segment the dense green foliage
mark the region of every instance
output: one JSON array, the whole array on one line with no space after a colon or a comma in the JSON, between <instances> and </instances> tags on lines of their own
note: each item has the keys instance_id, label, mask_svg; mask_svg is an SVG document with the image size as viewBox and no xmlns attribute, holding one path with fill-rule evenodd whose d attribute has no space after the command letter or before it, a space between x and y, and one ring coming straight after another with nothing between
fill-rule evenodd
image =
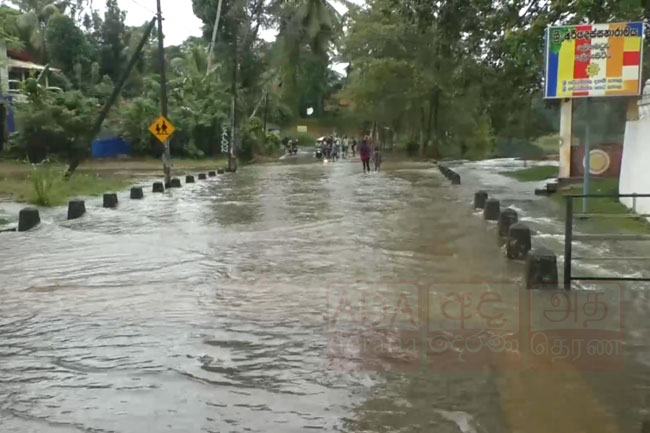
<instances>
[{"instance_id":1,"label":"dense green foliage","mask_svg":"<svg viewBox=\"0 0 650 433\"><path fill-rule=\"evenodd\" d=\"M192 0L193 11L204 22L204 38L191 38L179 46L167 47L169 116L177 129L171 144L174 155L198 157L220 154L223 127L229 128L234 107L236 147L243 158L253 158L255 154L278 152L278 138L265 133L264 121L285 127L312 115L324 128L357 135L370 130L386 147L403 146L407 151L436 157L455 156L478 158L490 155L533 157L546 151L532 144L536 138L557 132L557 104L542 100L544 29L550 24L618 21L650 17L650 6L635 0L611 2L582 1L476 0L367 0L361 7L343 1L348 10L343 15L330 0L224 0L213 48L211 42L219 0ZM37 160L52 154L69 160L87 155L93 138L91 128L140 42L146 27L128 27L117 0L107 0L104 11L94 10L90 0L11 0L12 7L0 6L0 35L10 48L24 50L35 60L58 70L49 72L50 84L64 88L64 93L45 92L42 81L28 83L29 103L19 108L19 130L15 148ZM147 126L160 112L160 75L155 31L148 38L118 100L110 112L101 134L123 135L138 155L159 155L163 147L148 134ZM602 136L619 132L625 104L608 104L599 116ZM268 27L277 30L276 42L264 41L259 34ZM349 63L346 78L332 70L332 62ZM577 103L575 126L579 130L586 117Z\"/></svg>"},{"instance_id":2,"label":"dense green foliage","mask_svg":"<svg viewBox=\"0 0 650 433\"><path fill-rule=\"evenodd\" d=\"M539 2L524 0L368 0L365 7L357 8L350 14L347 33L343 45L343 57L351 63L352 70L342 95L353 100L368 129L375 125L380 139L390 144L394 142L418 143L421 151L435 156L458 155L477 158L492 153L499 144L517 141L529 143L535 138L553 131L557 126L557 103L544 103L542 96L545 28L550 24L636 20L650 16L650 5L643 8L638 0L626 0L615 2ZM621 122L621 116L607 113L602 116Z\"/></svg>"},{"instance_id":3,"label":"dense green foliage","mask_svg":"<svg viewBox=\"0 0 650 433\"><path fill-rule=\"evenodd\" d=\"M51 154L61 155L67 159L72 159L75 155L86 156L89 151L89 144L92 139L92 125L97 114L98 102L95 98L85 96L78 90L59 93L52 93L45 90L38 85L35 79L29 79L25 84L24 88L29 98L29 104L17 104L18 114L23 126L16 138L19 148L23 150L31 161L39 162Z\"/></svg>"}]
</instances>

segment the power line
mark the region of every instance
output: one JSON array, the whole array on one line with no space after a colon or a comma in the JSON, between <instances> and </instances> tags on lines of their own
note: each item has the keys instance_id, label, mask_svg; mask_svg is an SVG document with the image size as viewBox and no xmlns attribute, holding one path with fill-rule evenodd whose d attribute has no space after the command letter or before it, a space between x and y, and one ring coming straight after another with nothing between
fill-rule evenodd
<instances>
[{"instance_id":1,"label":"power line","mask_svg":"<svg viewBox=\"0 0 650 433\"><path fill-rule=\"evenodd\" d=\"M152 15L156 15L158 13L136 0L128 0L132 3L138 6L144 10L151 13Z\"/></svg>"}]
</instances>

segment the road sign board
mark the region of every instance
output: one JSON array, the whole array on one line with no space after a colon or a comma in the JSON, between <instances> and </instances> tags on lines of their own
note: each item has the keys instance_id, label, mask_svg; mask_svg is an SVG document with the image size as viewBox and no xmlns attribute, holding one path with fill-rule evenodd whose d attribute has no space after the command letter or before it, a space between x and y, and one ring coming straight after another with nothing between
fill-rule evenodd
<instances>
[{"instance_id":1,"label":"road sign board","mask_svg":"<svg viewBox=\"0 0 650 433\"><path fill-rule=\"evenodd\" d=\"M149 130L157 139L163 143L168 139L169 139L174 132L175 128L171 122L164 116L161 116L153 122L149 128Z\"/></svg>"},{"instance_id":2,"label":"road sign board","mask_svg":"<svg viewBox=\"0 0 650 433\"><path fill-rule=\"evenodd\" d=\"M222 126L222 131L221 152L224 153L228 153L230 149L229 129L229 125L225 123Z\"/></svg>"},{"instance_id":3,"label":"road sign board","mask_svg":"<svg viewBox=\"0 0 650 433\"><path fill-rule=\"evenodd\" d=\"M641 76L643 61L644 22L625 23L591 24L572 26L556 26L547 28L545 98L569 98L623 96L638 96L641 89Z\"/></svg>"}]
</instances>

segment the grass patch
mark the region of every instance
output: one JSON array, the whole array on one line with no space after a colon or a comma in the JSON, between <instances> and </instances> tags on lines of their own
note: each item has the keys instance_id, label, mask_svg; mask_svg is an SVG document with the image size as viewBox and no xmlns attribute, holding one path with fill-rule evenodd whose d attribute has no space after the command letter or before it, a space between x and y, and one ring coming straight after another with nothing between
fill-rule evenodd
<instances>
[{"instance_id":1,"label":"grass patch","mask_svg":"<svg viewBox=\"0 0 650 433\"><path fill-rule=\"evenodd\" d=\"M0 195L8 196L16 201L45 206L57 206L64 205L72 198L86 196L97 196L106 192L122 190L129 186L132 182L127 179L96 174L82 173L76 173L67 181L63 179L64 168L56 165L34 169L26 176L13 176L0 179Z\"/></svg>"},{"instance_id":2,"label":"grass patch","mask_svg":"<svg viewBox=\"0 0 650 433\"><path fill-rule=\"evenodd\" d=\"M15 201L45 206L54 206L65 205L72 198L88 196L97 196L107 192L121 191L133 184L136 177L147 176L162 176L162 160L152 158L132 158L128 159L92 160L84 161L68 182L62 178L67 166L61 162L42 165L35 169L29 164L14 160L0 160L0 195ZM172 159L173 176L181 176L188 172L212 170L227 166L227 158L212 158L208 159Z\"/></svg>"},{"instance_id":3,"label":"grass patch","mask_svg":"<svg viewBox=\"0 0 650 433\"><path fill-rule=\"evenodd\" d=\"M510 177L514 178L522 182L542 181L551 178L556 178L558 174L558 167L554 166L545 165L541 166L532 167L514 171L502 172L500 174Z\"/></svg>"},{"instance_id":4,"label":"grass patch","mask_svg":"<svg viewBox=\"0 0 650 433\"><path fill-rule=\"evenodd\" d=\"M650 224L643 218L595 218L589 221L605 232L611 231L615 232L621 230L636 233L650 233ZM617 198L588 198L588 213L593 214L613 214L617 215L632 214L630 210L619 202ZM619 183L618 179L591 179L589 194L618 194L619 188ZM554 199L560 202L564 205L566 195L579 195L583 194L583 184L577 184L568 188L553 196ZM574 199L574 213L582 213L582 199Z\"/></svg>"},{"instance_id":5,"label":"grass patch","mask_svg":"<svg viewBox=\"0 0 650 433\"><path fill-rule=\"evenodd\" d=\"M542 149L543 149L544 153L549 154L558 154L560 146L560 138L559 134L553 134L549 135L543 136L535 140L535 144Z\"/></svg>"}]
</instances>

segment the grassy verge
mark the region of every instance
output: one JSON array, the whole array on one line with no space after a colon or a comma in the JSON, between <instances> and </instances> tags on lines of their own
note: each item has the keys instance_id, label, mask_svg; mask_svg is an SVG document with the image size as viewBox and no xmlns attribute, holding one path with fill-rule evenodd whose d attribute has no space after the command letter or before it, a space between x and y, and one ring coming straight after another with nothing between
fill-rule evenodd
<instances>
[{"instance_id":1,"label":"grassy verge","mask_svg":"<svg viewBox=\"0 0 650 433\"><path fill-rule=\"evenodd\" d=\"M553 134L541 137L535 140L535 144L543 150L545 154L550 154L550 155L559 153L560 142L560 138L559 134Z\"/></svg>"},{"instance_id":2,"label":"grassy verge","mask_svg":"<svg viewBox=\"0 0 650 433\"><path fill-rule=\"evenodd\" d=\"M71 198L83 196L97 196L109 191L119 191L129 186L133 182L123 178L84 173L77 173L68 181L63 180L62 171L54 170L55 176L48 178L50 185L46 190L38 193L34 186L34 180L31 174L26 177L20 176L0 178L0 195L5 196L15 201L24 202L46 206L54 206L65 205Z\"/></svg>"},{"instance_id":3,"label":"grassy verge","mask_svg":"<svg viewBox=\"0 0 650 433\"><path fill-rule=\"evenodd\" d=\"M0 196L11 200L46 206L54 206L65 205L71 198L87 196L97 196L107 192L120 191L137 182L137 178L145 176L152 177L158 175L162 176L162 162L156 159L132 159L128 160L116 160L86 161L68 181L63 180L65 165L56 163L41 167L35 172L31 165L14 161L0 161ZM200 160L178 159L173 161L173 173L179 176L185 173L195 171L214 170L227 164L227 159L206 159Z\"/></svg>"},{"instance_id":4,"label":"grassy verge","mask_svg":"<svg viewBox=\"0 0 650 433\"><path fill-rule=\"evenodd\" d=\"M637 233L650 233L650 224L644 218L598 218L591 220L605 231L621 230ZM613 214L618 215L631 214L630 210L619 202L617 198L590 198L588 201L588 213L595 214ZM619 186L618 179L592 179L590 183L590 194L618 194ZM568 188L553 196L553 198L564 205L566 195L578 195L583 194L583 184L577 184ZM582 199L574 199L574 213L582 213Z\"/></svg>"},{"instance_id":5,"label":"grassy verge","mask_svg":"<svg viewBox=\"0 0 650 433\"><path fill-rule=\"evenodd\" d=\"M522 182L542 181L551 178L557 177L558 173L558 167L554 166L549 166L545 165L541 166L532 167L514 171L502 172L500 174L510 177L514 178Z\"/></svg>"},{"instance_id":6,"label":"grassy verge","mask_svg":"<svg viewBox=\"0 0 650 433\"><path fill-rule=\"evenodd\" d=\"M133 159L123 160L119 159L111 160L92 160L84 162L79 169L80 172L136 172L140 171L153 173L158 172L162 173L162 163L160 159L145 158L141 159ZM214 170L218 168L227 166L227 158L212 158L210 159L172 159L173 170L179 174L189 170Z\"/></svg>"}]
</instances>

